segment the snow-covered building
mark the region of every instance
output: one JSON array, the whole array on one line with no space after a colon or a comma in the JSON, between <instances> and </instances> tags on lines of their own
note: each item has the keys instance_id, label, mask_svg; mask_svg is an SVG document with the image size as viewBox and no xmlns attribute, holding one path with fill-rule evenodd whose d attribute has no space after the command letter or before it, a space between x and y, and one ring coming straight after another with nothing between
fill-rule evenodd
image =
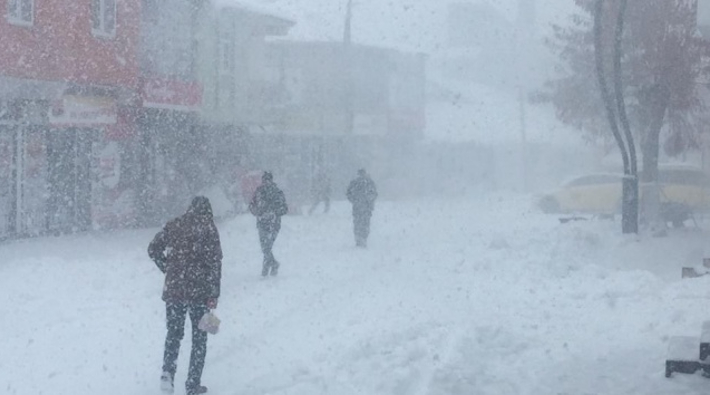
<instances>
[{"instance_id":1,"label":"snow-covered building","mask_svg":"<svg viewBox=\"0 0 710 395\"><path fill-rule=\"evenodd\" d=\"M254 132L255 151L260 154L260 167L276 167L276 172L282 172L291 188L292 195L306 197L315 174L322 170L327 171L340 190L358 167L369 167L381 177L386 176L389 160L408 145L422 138L425 126L425 71L426 58L423 54L402 52L394 49L354 44L349 47L338 41L309 41L273 40L267 45L265 73L282 94L278 99L279 108L274 109L271 121Z\"/></svg>"},{"instance_id":2,"label":"snow-covered building","mask_svg":"<svg viewBox=\"0 0 710 395\"><path fill-rule=\"evenodd\" d=\"M106 199L123 195L115 175L115 154L105 160L101 155L95 155L97 147L114 147L123 143L132 136L130 108L135 105L138 88L138 61L136 47L139 40L140 1L79 0L69 4L18 0L0 2L0 8L7 11L0 20L0 170L0 238L15 234L30 235L81 230L111 220L100 214L110 209L113 213L129 214L130 207L116 207L117 199Z\"/></svg>"},{"instance_id":3,"label":"snow-covered building","mask_svg":"<svg viewBox=\"0 0 710 395\"><path fill-rule=\"evenodd\" d=\"M280 16L235 2L217 1L207 12L198 34L196 71L204 90L201 115L203 123L230 126L261 123L270 113L271 97L269 93L271 87L266 85L262 73L264 62L264 50L267 37L284 36L295 23Z\"/></svg>"},{"instance_id":4,"label":"snow-covered building","mask_svg":"<svg viewBox=\"0 0 710 395\"><path fill-rule=\"evenodd\" d=\"M156 224L183 210L188 199L212 181L209 177L219 165L212 148L239 146L226 139L241 125L261 122L254 114L269 115L265 99L258 105L254 103L255 91L264 90L260 74L265 36L284 35L293 22L244 6L223 4L218 1L175 0L75 1L70 6L29 0L0 2L0 8L8 11L0 21L0 128L0 238L152 224Z\"/></svg>"},{"instance_id":5,"label":"snow-covered building","mask_svg":"<svg viewBox=\"0 0 710 395\"><path fill-rule=\"evenodd\" d=\"M259 126L269 122L278 103L279 87L264 76L264 53L267 38L285 36L296 22L271 12L239 2L216 0L203 16L198 35L196 73L203 90L199 132L205 137L206 156L209 160L207 174L202 179L213 185L222 185L224 190L232 190L232 200L238 207L246 197L240 193L238 186L249 171L254 170L252 150L249 145L251 130L258 130Z\"/></svg>"},{"instance_id":6,"label":"snow-covered building","mask_svg":"<svg viewBox=\"0 0 710 395\"><path fill-rule=\"evenodd\" d=\"M196 168L193 151L196 147L195 130L198 124L202 101L203 88L197 77L197 43L198 32L205 14L209 8L209 3L181 0L167 2L159 0L141 0L141 38L139 50L140 68L140 107L136 110L137 126L140 132L140 149L136 150L137 167L131 176L137 190L136 202L138 217L143 224L151 224L163 220L169 215L184 209L185 195L189 192L191 184L188 180L197 178L190 171Z\"/></svg>"}]
</instances>

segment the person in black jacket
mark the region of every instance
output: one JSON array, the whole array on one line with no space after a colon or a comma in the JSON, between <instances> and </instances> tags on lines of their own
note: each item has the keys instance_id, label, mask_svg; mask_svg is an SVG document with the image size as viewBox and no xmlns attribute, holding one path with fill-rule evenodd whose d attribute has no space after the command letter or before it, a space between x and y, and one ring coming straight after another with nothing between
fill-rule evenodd
<instances>
[{"instance_id":1,"label":"person in black jacket","mask_svg":"<svg viewBox=\"0 0 710 395\"><path fill-rule=\"evenodd\" d=\"M187 395L204 394L208 389L200 384L207 350L207 333L197 327L203 316L216 307L220 292L222 251L218 231L214 223L211 205L207 198L199 196L193 199L187 213L167 223L151 242L148 249L149 256L165 275L165 280L162 297L166 303L167 319L167 334L165 344L163 368L161 379L161 389L171 394L174 390L174 379L180 343L184 335L185 320L188 312L192 326L192 348L186 385Z\"/></svg>"},{"instance_id":2,"label":"person in black jacket","mask_svg":"<svg viewBox=\"0 0 710 395\"><path fill-rule=\"evenodd\" d=\"M354 233L357 246L363 248L367 246L367 241L370 231L370 222L373 211L374 211L375 201L378 195L376 185L364 169L359 169L357 178L351 181L347 190L346 196L352 204L352 209L354 225Z\"/></svg>"},{"instance_id":3,"label":"person in black jacket","mask_svg":"<svg viewBox=\"0 0 710 395\"><path fill-rule=\"evenodd\" d=\"M257 226L261 247L264 257L262 271L262 276L272 275L276 277L280 265L273 255L272 249L281 227L281 217L288 213L288 208L283 191L279 189L273 180L273 175L269 172L265 172L262 176L262 184L257 188L253 197L249 205L250 212L257 218Z\"/></svg>"}]
</instances>

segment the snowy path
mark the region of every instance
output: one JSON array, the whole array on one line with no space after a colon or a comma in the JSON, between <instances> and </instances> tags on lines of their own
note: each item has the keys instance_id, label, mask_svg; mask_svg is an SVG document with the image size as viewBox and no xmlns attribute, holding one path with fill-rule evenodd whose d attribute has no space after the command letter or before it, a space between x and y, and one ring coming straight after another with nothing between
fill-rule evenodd
<instances>
[{"instance_id":1,"label":"snowy path","mask_svg":"<svg viewBox=\"0 0 710 395\"><path fill-rule=\"evenodd\" d=\"M283 267L278 279L260 280L260 253L252 218L244 217L219 225L224 248L223 293L217 313L223 321L221 334L210 338L204 381L212 394L271 394L275 395L354 394L440 395L447 394L707 394L710 382L698 376L663 378L663 364L668 335L696 335L703 320L710 319L710 278L679 281L680 267L699 263L708 234L694 229L675 232L663 240L621 236L614 222L582 222L560 226L556 219L530 210L527 198L493 197L456 201L421 201L378 206L369 250L353 248L347 206L336 204L333 214L286 218L275 252ZM157 394L164 333L164 306L160 300L161 276L144 251L154 231L124 232L17 242L0 246L0 315L3 320L0 348L0 392L10 394L104 395ZM183 343L176 384L184 382L189 346L188 338Z\"/></svg>"}]
</instances>

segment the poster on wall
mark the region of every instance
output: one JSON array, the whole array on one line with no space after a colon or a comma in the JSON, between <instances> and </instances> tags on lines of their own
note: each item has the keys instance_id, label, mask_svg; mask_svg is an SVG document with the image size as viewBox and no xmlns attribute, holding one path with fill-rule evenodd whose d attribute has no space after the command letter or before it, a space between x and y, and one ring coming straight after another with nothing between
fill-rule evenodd
<instances>
[{"instance_id":1,"label":"poster on wall","mask_svg":"<svg viewBox=\"0 0 710 395\"><path fill-rule=\"evenodd\" d=\"M134 190L125 186L121 181L121 163L122 159L120 142L103 140L95 142L93 147L94 155L92 167L93 178L92 187L93 202L92 207L92 221L94 229L100 229L132 226L135 219L135 194Z\"/></svg>"}]
</instances>

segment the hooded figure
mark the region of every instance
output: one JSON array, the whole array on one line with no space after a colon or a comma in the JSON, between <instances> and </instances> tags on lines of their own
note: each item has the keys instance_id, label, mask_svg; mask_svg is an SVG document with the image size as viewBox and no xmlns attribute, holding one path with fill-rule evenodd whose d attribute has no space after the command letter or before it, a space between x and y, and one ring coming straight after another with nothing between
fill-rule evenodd
<instances>
[{"instance_id":1,"label":"hooded figure","mask_svg":"<svg viewBox=\"0 0 710 395\"><path fill-rule=\"evenodd\" d=\"M220 292L222 251L218 231L214 223L211 205L206 197L199 196L194 198L185 214L168 222L165 226L154 238L148 247L148 254L165 276L165 280L162 297L166 304L167 326L161 387L165 392L172 392L177 360L181 341L184 335L185 318L188 312L192 326L192 349L186 387L188 395L200 394L206 392L207 388L201 385L201 377L207 349L207 333L198 328L199 320L212 309L216 308Z\"/></svg>"},{"instance_id":2,"label":"hooded figure","mask_svg":"<svg viewBox=\"0 0 710 395\"><path fill-rule=\"evenodd\" d=\"M273 182L273 175L269 172L265 172L262 176L262 184L257 188L249 205L250 212L257 218L257 226L261 248L264 256L262 270L262 276L272 275L273 276L277 275L280 264L275 258L272 251L274 243L280 230L281 224L281 217L288 213L288 208L283 191Z\"/></svg>"},{"instance_id":3,"label":"hooded figure","mask_svg":"<svg viewBox=\"0 0 710 395\"><path fill-rule=\"evenodd\" d=\"M309 215L313 213L321 202L323 202L325 206L324 209L324 213L328 213L330 208L330 204L331 186L329 177L325 173L321 172L316 177L312 186L313 204L309 210Z\"/></svg>"},{"instance_id":4,"label":"hooded figure","mask_svg":"<svg viewBox=\"0 0 710 395\"><path fill-rule=\"evenodd\" d=\"M352 210L354 226L354 233L357 246L363 248L367 246L367 240L370 230L370 222L373 211L374 211L375 201L378 195L376 185L364 169L359 169L357 177L349 185L346 194L347 198L352 204Z\"/></svg>"}]
</instances>

